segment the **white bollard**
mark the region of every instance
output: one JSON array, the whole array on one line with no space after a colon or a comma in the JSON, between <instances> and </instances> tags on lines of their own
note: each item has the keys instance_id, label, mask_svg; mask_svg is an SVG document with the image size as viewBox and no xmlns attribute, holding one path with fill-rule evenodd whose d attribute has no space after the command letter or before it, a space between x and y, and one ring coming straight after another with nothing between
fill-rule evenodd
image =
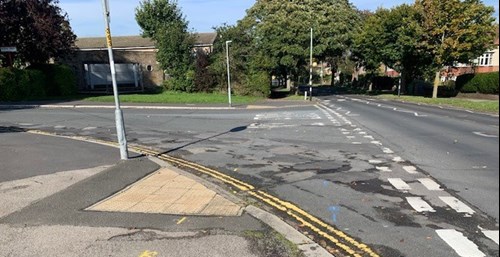
<instances>
[{"instance_id":1,"label":"white bollard","mask_svg":"<svg viewBox=\"0 0 500 257\"><path fill-rule=\"evenodd\" d=\"M305 93L305 97L304 100L307 101L308 99L308 92L307 91L303 92Z\"/></svg>"}]
</instances>

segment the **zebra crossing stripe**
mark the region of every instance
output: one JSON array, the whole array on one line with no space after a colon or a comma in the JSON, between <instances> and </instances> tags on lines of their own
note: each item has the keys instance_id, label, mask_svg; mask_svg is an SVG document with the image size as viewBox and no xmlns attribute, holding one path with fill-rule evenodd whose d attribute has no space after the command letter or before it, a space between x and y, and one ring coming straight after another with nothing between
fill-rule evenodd
<instances>
[{"instance_id":1,"label":"zebra crossing stripe","mask_svg":"<svg viewBox=\"0 0 500 257\"><path fill-rule=\"evenodd\" d=\"M493 241L498 245L499 243L499 231L497 230L498 231L483 230L482 233L487 237Z\"/></svg>"},{"instance_id":2,"label":"zebra crossing stripe","mask_svg":"<svg viewBox=\"0 0 500 257\"><path fill-rule=\"evenodd\" d=\"M430 205L421 198L419 197L407 197L406 199L407 201L412 207L415 211L420 212L436 212Z\"/></svg>"},{"instance_id":3,"label":"zebra crossing stripe","mask_svg":"<svg viewBox=\"0 0 500 257\"><path fill-rule=\"evenodd\" d=\"M429 190L432 191L443 191L443 190L440 185L433 180L429 178L422 178L417 180Z\"/></svg>"},{"instance_id":4,"label":"zebra crossing stripe","mask_svg":"<svg viewBox=\"0 0 500 257\"><path fill-rule=\"evenodd\" d=\"M486 257L486 255L479 250L478 246L471 241L467 238L461 233L453 229L444 229L440 230L436 230L436 232L442 240L443 239L460 257Z\"/></svg>"},{"instance_id":5,"label":"zebra crossing stripe","mask_svg":"<svg viewBox=\"0 0 500 257\"><path fill-rule=\"evenodd\" d=\"M391 184L394 187L399 190L403 191L407 191L411 190L411 188L406 182L399 178L389 178L388 180Z\"/></svg>"},{"instance_id":6,"label":"zebra crossing stripe","mask_svg":"<svg viewBox=\"0 0 500 257\"><path fill-rule=\"evenodd\" d=\"M471 215L475 213L475 211L465 204L456 198L454 197L439 197L440 199L450 207L459 213L463 213Z\"/></svg>"},{"instance_id":7,"label":"zebra crossing stripe","mask_svg":"<svg viewBox=\"0 0 500 257\"><path fill-rule=\"evenodd\" d=\"M411 174L417 174L418 172L416 168L417 167L411 166L404 166L403 169L407 172Z\"/></svg>"}]
</instances>

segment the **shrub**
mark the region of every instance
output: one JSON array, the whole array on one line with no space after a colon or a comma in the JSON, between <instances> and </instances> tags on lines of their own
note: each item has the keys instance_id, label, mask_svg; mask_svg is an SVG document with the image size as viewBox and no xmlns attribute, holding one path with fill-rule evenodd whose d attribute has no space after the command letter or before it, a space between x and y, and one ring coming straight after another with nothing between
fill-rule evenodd
<instances>
[{"instance_id":1,"label":"shrub","mask_svg":"<svg viewBox=\"0 0 500 257\"><path fill-rule=\"evenodd\" d=\"M491 72L493 73L488 73L478 74L472 79L478 81L477 83L478 91L479 93L488 94L498 94L499 92L499 73L497 72Z\"/></svg>"},{"instance_id":2,"label":"shrub","mask_svg":"<svg viewBox=\"0 0 500 257\"><path fill-rule=\"evenodd\" d=\"M477 93L477 92L485 94L499 94L499 72L493 72L491 73L467 74L462 75L457 78L457 90L463 93Z\"/></svg>"},{"instance_id":3,"label":"shrub","mask_svg":"<svg viewBox=\"0 0 500 257\"><path fill-rule=\"evenodd\" d=\"M268 73L263 71L258 71L256 72L251 74L247 76L245 86L242 93L244 95L262 96L267 97L271 94L271 79Z\"/></svg>"},{"instance_id":4,"label":"shrub","mask_svg":"<svg viewBox=\"0 0 500 257\"><path fill-rule=\"evenodd\" d=\"M477 86L476 86L471 83L468 83L474 78L474 74L465 74L458 76L456 82L456 89L461 92L466 93L476 93L477 91Z\"/></svg>"},{"instance_id":5,"label":"shrub","mask_svg":"<svg viewBox=\"0 0 500 257\"><path fill-rule=\"evenodd\" d=\"M376 76L372 78L373 87L371 88L374 90L393 90L393 88L395 84L395 79L387 76Z\"/></svg>"},{"instance_id":6,"label":"shrub","mask_svg":"<svg viewBox=\"0 0 500 257\"><path fill-rule=\"evenodd\" d=\"M0 100L7 101L17 101L22 100L37 99L45 97L46 93L44 89L46 82L45 75L41 71L35 70L24 70L12 68L0 68Z\"/></svg>"},{"instance_id":7,"label":"shrub","mask_svg":"<svg viewBox=\"0 0 500 257\"><path fill-rule=\"evenodd\" d=\"M72 95L76 94L76 78L71 68L65 65L45 64L39 64L28 67L29 70L37 70L42 72L46 76L46 81L44 85L45 91L48 96L63 96Z\"/></svg>"}]
</instances>

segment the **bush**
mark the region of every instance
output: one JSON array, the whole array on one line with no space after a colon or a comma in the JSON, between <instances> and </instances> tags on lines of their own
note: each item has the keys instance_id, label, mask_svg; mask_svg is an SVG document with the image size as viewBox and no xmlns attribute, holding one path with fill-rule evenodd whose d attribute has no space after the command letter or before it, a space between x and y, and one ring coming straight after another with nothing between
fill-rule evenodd
<instances>
[{"instance_id":1,"label":"bush","mask_svg":"<svg viewBox=\"0 0 500 257\"><path fill-rule=\"evenodd\" d=\"M45 74L46 80L44 87L47 95L52 96L64 96L73 95L77 93L76 84L76 78L71 68L65 65L45 64L40 64L28 67L29 70L36 70L40 71Z\"/></svg>"},{"instance_id":2,"label":"bush","mask_svg":"<svg viewBox=\"0 0 500 257\"><path fill-rule=\"evenodd\" d=\"M491 73L467 74L462 75L457 78L457 90L463 93L472 93L495 94L499 93L499 72L493 72Z\"/></svg>"},{"instance_id":3,"label":"bush","mask_svg":"<svg viewBox=\"0 0 500 257\"><path fill-rule=\"evenodd\" d=\"M14 101L36 99L42 98L46 96L46 93L44 87L46 83L46 79L44 74L40 71L36 70L24 70L12 68L0 68L0 100L5 101Z\"/></svg>"},{"instance_id":4,"label":"bush","mask_svg":"<svg viewBox=\"0 0 500 257\"><path fill-rule=\"evenodd\" d=\"M473 85L474 84L468 83L474 78L474 74L465 74L458 76L456 80L456 88L459 92L466 93L476 93L477 91L477 86Z\"/></svg>"},{"instance_id":5,"label":"bush","mask_svg":"<svg viewBox=\"0 0 500 257\"><path fill-rule=\"evenodd\" d=\"M497 72L491 72L493 73L489 73L477 74L473 79L473 80L477 80L478 90L479 93L488 94L498 94L499 92L499 73Z\"/></svg>"},{"instance_id":6,"label":"bush","mask_svg":"<svg viewBox=\"0 0 500 257\"><path fill-rule=\"evenodd\" d=\"M240 92L244 95L248 95L268 97L271 93L271 79L268 73L263 71L259 71L257 72L250 74L252 75L247 76L245 86L243 90L245 92Z\"/></svg>"},{"instance_id":7,"label":"bush","mask_svg":"<svg viewBox=\"0 0 500 257\"><path fill-rule=\"evenodd\" d=\"M394 86L396 85L396 81L394 78L386 76L376 76L372 78L372 82L373 86L372 85L372 90L390 90L392 91Z\"/></svg>"},{"instance_id":8,"label":"bush","mask_svg":"<svg viewBox=\"0 0 500 257\"><path fill-rule=\"evenodd\" d=\"M429 82L423 80L415 79L408 86L408 93L417 96L432 96L433 85Z\"/></svg>"}]
</instances>

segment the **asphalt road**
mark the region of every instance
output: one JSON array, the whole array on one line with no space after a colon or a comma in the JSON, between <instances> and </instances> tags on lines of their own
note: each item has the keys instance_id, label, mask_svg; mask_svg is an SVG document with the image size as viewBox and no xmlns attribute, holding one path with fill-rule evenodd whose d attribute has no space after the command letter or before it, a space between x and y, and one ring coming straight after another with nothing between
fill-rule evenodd
<instances>
[{"instance_id":1,"label":"asphalt road","mask_svg":"<svg viewBox=\"0 0 500 257\"><path fill-rule=\"evenodd\" d=\"M420 107L382 103L368 104L364 101L333 97L322 104L288 108L241 110L124 110L128 141L157 149L219 170L293 203L373 248L383 256L498 256L498 245L485 236L485 232L498 229L498 175L498 121L493 118L445 110L432 111ZM48 131L60 134L85 136L115 141L114 110L86 109L24 109L0 111L0 126L15 126ZM456 245L470 245L465 252L457 253ZM456 233L462 234L462 239L447 240ZM453 204L447 204L443 199L451 200Z\"/></svg>"},{"instance_id":2,"label":"asphalt road","mask_svg":"<svg viewBox=\"0 0 500 257\"><path fill-rule=\"evenodd\" d=\"M351 119L360 123L388 144L401 156L417 165L468 201L499 221L499 121L498 117L465 111L458 111L427 106L384 101L366 97L352 96L354 97L326 97L324 103L344 113L348 113Z\"/></svg>"}]
</instances>

